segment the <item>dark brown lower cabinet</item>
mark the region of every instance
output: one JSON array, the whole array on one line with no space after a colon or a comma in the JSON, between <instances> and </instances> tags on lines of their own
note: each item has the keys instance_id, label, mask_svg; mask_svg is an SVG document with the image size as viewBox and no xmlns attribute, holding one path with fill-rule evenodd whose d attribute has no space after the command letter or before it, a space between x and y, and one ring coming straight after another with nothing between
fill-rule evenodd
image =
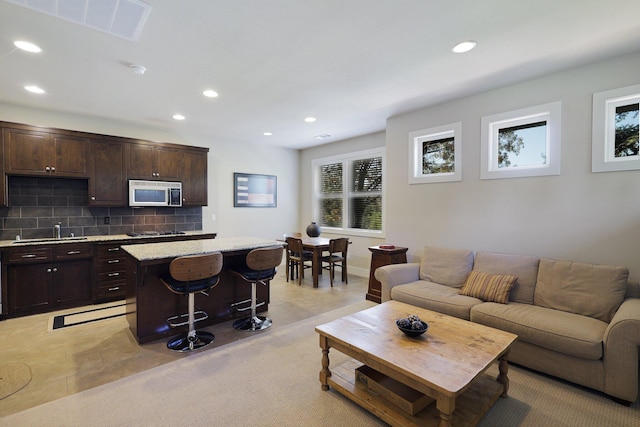
<instances>
[{"instance_id":1,"label":"dark brown lower cabinet","mask_svg":"<svg viewBox=\"0 0 640 427\"><path fill-rule=\"evenodd\" d=\"M65 262L53 262L37 264L9 266L6 271L8 290L8 314L31 314L91 303L90 287L91 283L91 259Z\"/></svg>"}]
</instances>

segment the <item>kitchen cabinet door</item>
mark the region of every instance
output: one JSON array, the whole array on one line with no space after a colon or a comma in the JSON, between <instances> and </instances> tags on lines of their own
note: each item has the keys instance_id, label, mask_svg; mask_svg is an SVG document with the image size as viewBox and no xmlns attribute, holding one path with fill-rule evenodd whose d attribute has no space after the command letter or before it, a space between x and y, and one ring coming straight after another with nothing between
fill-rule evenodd
<instances>
[{"instance_id":1,"label":"kitchen cabinet door","mask_svg":"<svg viewBox=\"0 0 640 427\"><path fill-rule=\"evenodd\" d=\"M128 206L127 182L125 174L125 144L117 141L106 141L94 140L92 143L92 151L93 171L89 181L89 204L93 206Z\"/></svg>"}]
</instances>

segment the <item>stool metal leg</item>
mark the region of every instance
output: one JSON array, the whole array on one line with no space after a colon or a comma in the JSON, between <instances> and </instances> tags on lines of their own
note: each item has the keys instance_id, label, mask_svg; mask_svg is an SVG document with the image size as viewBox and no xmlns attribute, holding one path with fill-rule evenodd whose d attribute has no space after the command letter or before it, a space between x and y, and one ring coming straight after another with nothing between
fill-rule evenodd
<instances>
[{"instance_id":1,"label":"stool metal leg","mask_svg":"<svg viewBox=\"0 0 640 427\"><path fill-rule=\"evenodd\" d=\"M249 331L256 331L265 329L269 328L272 324L272 320L270 318L262 316L257 316L256 312L257 300L257 289L256 282L252 282L252 286L251 305L251 317L238 320L234 322L233 327L238 330Z\"/></svg>"},{"instance_id":2,"label":"stool metal leg","mask_svg":"<svg viewBox=\"0 0 640 427\"><path fill-rule=\"evenodd\" d=\"M183 352L195 350L206 346L213 342L215 338L214 334L204 331L199 331L195 330L195 297L194 293L189 293L188 298L188 316L189 332L185 335L181 335L171 340L167 343L167 347L172 350Z\"/></svg>"}]
</instances>

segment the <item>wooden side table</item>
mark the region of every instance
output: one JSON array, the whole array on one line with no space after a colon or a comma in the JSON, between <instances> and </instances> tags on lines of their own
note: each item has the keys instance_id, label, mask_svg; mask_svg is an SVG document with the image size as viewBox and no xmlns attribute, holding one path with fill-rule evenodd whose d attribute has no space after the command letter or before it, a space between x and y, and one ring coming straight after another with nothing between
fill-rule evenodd
<instances>
[{"instance_id":1,"label":"wooden side table","mask_svg":"<svg viewBox=\"0 0 640 427\"><path fill-rule=\"evenodd\" d=\"M407 262L406 255L408 248L404 247L395 247L392 249L384 249L377 246L373 246L368 248L372 254L371 258L370 273L368 291L366 295L366 299L374 302L381 303L381 283L375 279L374 273L377 268L385 265L405 263Z\"/></svg>"}]
</instances>

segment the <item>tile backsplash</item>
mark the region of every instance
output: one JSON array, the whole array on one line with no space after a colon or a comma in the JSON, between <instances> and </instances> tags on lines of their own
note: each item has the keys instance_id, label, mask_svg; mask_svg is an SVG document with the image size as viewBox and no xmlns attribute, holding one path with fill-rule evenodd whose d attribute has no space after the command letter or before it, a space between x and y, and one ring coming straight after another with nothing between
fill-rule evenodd
<instances>
[{"instance_id":1,"label":"tile backsplash","mask_svg":"<svg viewBox=\"0 0 640 427\"><path fill-rule=\"evenodd\" d=\"M9 207L0 207L0 217L2 221L2 227L0 231L0 240L13 240L19 234L23 239L53 237L53 228L56 223L61 222L61 233L64 238L72 233L76 236L115 235L130 232L169 231L187 231L202 230L202 207L171 208L159 207L132 208L128 207L89 207L88 202L88 186L86 180L77 179L24 177L10 176L8 182Z\"/></svg>"}]
</instances>

